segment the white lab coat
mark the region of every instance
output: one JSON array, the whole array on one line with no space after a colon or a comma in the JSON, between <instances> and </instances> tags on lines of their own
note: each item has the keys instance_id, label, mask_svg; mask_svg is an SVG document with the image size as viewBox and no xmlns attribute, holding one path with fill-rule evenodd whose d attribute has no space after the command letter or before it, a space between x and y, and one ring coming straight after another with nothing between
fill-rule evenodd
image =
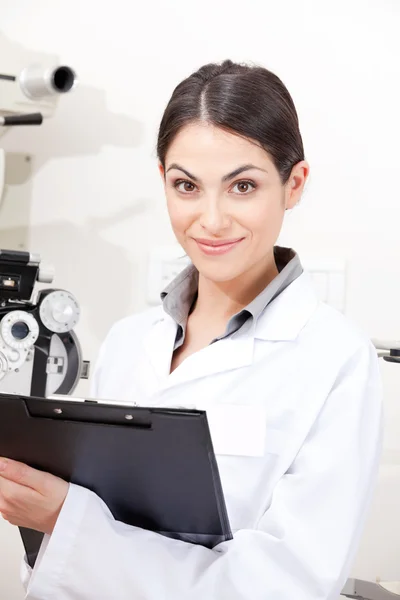
<instances>
[{"instance_id":1,"label":"white lab coat","mask_svg":"<svg viewBox=\"0 0 400 600\"><path fill-rule=\"evenodd\" d=\"M255 325L248 322L240 332L207 347L186 359L172 374L168 374L177 325L160 307L116 323L102 346L92 395L130 404L167 406L188 406L209 409L210 425L234 539L211 550L168 538L115 521L103 502L91 492L72 484L52 537L46 536L36 567L26 578L28 600L211 600L337 600L354 558L377 473L381 442L381 388L376 353L370 342L340 314L317 300L308 276L305 272L268 306ZM230 426L219 426L226 418Z\"/></svg>"}]
</instances>

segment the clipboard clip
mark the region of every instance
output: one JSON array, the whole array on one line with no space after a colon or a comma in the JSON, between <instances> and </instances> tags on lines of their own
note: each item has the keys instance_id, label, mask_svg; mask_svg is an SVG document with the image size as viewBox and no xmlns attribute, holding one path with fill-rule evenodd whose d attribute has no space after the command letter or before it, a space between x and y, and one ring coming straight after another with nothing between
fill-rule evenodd
<instances>
[{"instance_id":1,"label":"clipboard clip","mask_svg":"<svg viewBox=\"0 0 400 600\"><path fill-rule=\"evenodd\" d=\"M92 401L85 402L62 401L34 398L26 398L24 401L29 416L33 418L39 418L50 419L60 421L70 421L93 423L107 425L111 425L126 426L131 428L152 429L152 414L150 410L142 407L130 407L106 405Z\"/></svg>"}]
</instances>

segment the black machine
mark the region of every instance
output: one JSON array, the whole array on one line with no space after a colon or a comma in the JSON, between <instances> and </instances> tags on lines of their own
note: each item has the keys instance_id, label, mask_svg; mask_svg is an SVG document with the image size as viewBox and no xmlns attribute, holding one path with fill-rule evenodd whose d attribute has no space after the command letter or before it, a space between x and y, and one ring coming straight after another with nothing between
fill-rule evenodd
<instances>
[{"instance_id":1,"label":"black machine","mask_svg":"<svg viewBox=\"0 0 400 600\"><path fill-rule=\"evenodd\" d=\"M88 378L89 363L82 360L80 344L73 330L79 320L80 308L74 296L66 290L52 288L40 289L34 298L34 289L36 282L53 283L53 268L42 266L40 256L25 252L10 250L0 250L0 393L21 394L46 397L56 394L68 395L73 392L81 378Z\"/></svg>"}]
</instances>

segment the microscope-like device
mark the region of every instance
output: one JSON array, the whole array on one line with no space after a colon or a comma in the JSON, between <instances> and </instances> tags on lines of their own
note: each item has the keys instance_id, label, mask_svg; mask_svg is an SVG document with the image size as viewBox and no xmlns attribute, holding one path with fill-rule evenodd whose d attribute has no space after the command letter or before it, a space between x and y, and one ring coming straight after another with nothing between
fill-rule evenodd
<instances>
[{"instance_id":1,"label":"microscope-like device","mask_svg":"<svg viewBox=\"0 0 400 600\"><path fill-rule=\"evenodd\" d=\"M0 32L0 137L6 132L9 127L22 126L40 126L44 120L54 115L61 96L72 91L77 84L77 78L73 69L69 66L60 64L57 56L32 51L25 48L19 44L10 40ZM5 177L5 152L0 148L0 202L1 200Z\"/></svg>"},{"instance_id":2,"label":"microscope-like device","mask_svg":"<svg viewBox=\"0 0 400 600\"><path fill-rule=\"evenodd\" d=\"M44 119L54 115L61 95L68 93L77 85L77 79L74 71L70 66L60 64L57 56L31 51L19 44L10 40L0 32L0 125L5 126L28 125L40 125Z\"/></svg>"},{"instance_id":3,"label":"microscope-like device","mask_svg":"<svg viewBox=\"0 0 400 600\"><path fill-rule=\"evenodd\" d=\"M53 288L39 289L41 283L51 284L53 280L53 269L42 264L40 256L27 252L10 249L0 249L0 393L6 393L47 397L56 394L71 395L80 379L88 377L89 363L83 361L80 345L74 330L79 320L80 308L74 296L66 290ZM70 66L60 65L56 56L33 52L8 39L0 31L0 137L12 127L40 126L44 120L54 116L60 97L74 89L77 83L75 72ZM0 147L0 202L5 180L5 152Z\"/></svg>"}]
</instances>

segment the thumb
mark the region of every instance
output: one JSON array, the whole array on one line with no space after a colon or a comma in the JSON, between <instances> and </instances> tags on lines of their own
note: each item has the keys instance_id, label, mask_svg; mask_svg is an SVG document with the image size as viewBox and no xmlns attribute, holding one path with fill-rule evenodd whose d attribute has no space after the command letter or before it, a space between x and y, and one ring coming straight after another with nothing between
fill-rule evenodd
<instances>
[{"instance_id":1,"label":"thumb","mask_svg":"<svg viewBox=\"0 0 400 600\"><path fill-rule=\"evenodd\" d=\"M44 488L45 482L46 474L38 470L34 469L23 463L9 459L0 457L0 477L19 484L23 486L31 488L39 492Z\"/></svg>"}]
</instances>

